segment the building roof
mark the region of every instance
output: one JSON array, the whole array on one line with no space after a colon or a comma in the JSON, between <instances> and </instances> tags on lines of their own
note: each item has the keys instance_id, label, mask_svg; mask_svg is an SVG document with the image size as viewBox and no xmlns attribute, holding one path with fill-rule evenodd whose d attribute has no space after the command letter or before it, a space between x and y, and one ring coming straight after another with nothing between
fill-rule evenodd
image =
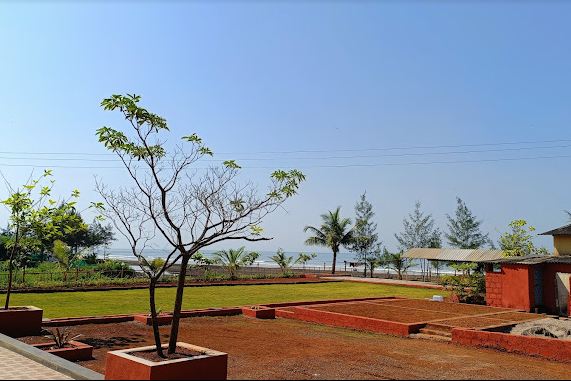
<instances>
[{"instance_id":1,"label":"building roof","mask_svg":"<svg viewBox=\"0 0 571 381\"><path fill-rule=\"evenodd\" d=\"M527 256L519 257L505 257L501 259L495 260L485 261L488 263L511 264L533 265L549 263L552 264L571 264L571 256L558 256L548 255L544 256L532 255Z\"/></svg>"},{"instance_id":2,"label":"building roof","mask_svg":"<svg viewBox=\"0 0 571 381\"><path fill-rule=\"evenodd\" d=\"M454 262L480 262L491 261L506 258L502 250L488 249L467 249L445 248L412 248L404 254L404 258L419 259L423 259L443 261Z\"/></svg>"},{"instance_id":3,"label":"building roof","mask_svg":"<svg viewBox=\"0 0 571 381\"><path fill-rule=\"evenodd\" d=\"M550 235L554 236L561 235L571 235L571 224L569 224L564 226L539 234L542 235Z\"/></svg>"}]
</instances>

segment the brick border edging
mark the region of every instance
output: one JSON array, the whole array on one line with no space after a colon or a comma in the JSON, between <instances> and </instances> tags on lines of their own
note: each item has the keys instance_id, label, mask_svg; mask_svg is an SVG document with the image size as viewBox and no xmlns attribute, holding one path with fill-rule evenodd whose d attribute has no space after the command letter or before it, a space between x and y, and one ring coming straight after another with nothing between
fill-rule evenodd
<instances>
[{"instance_id":1,"label":"brick border edging","mask_svg":"<svg viewBox=\"0 0 571 381\"><path fill-rule=\"evenodd\" d=\"M80 317L62 318L47 319L42 322L42 327L55 327L70 326L90 324L105 324L127 322L135 320L134 315L119 315L97 316Z\"/></svg>"},{"instance_id":2,"label":"brick border edging","mask_svg":"<svg viewBox=\"0 0 571 381\"><path fill-rule=\"evenodd\" d=\"M467 346L492 348L505 351L540 357L552 360L567 362L571 362L571 341L557 339L509 334L497 332L472 330L463 328L454 328L452 331L452 342L458 344Z\"/></svg>"},{"instance_id":3,"label":"brick border edging","mask_svg":"<svg viewBox=\"0 0 571 381\"><path fill-rule=\"evenodd\" d=\"M418 332L420 328L425 326L427 322L408 323L404 323L385 320L345 314L334 312L313 309L305 307L293 307L292 315L282 315L282 317L288 317L293 319L321 324L336 327L350 328L391 335L404 337L408 337L412 333Z\"/></svg>"},{"instance_id":4,"label":"brick border edging","mask_svg":"<svg viewBox=\"0 0 571 381\"><path fill-rule=\"evenodd\" d=\"M51 369L77 380L102 380L104 379L103 375L51 354L2 334L0 334L0 346L34 361Z\"/></svg>"},{"instance_id":5,"label":"brick border edging","mask_svg":"<svg viewBox=\"0 0 571 381\"><path fill-rule=\"evenodd\" d=\"M42 323L42 327L53 327L70 326L92 324L107 324L134 321L136 315L142 315L139 313L134 314L112 315L61 318L45 319ZM250 305L238 307L227 307L186 310L181 311L181 318L202 317L208 316L212 317L219 316L233 316L243 314L242 308ZM389 299L401 299L393 297L370 297L366 298L340 299L307 301L259 304L260 307L270 308L274 308L305 305L324 304L344 302L350 302L370 300Z\"/></svg>"},{"instance_id":6,"label":"brick border edging","mask_svg":"<svg viewBox=\"0 0 571 381\"><path fill-rule=\"evenodd\" d=\"M52 327L73 326L91 324L108 324L135 321L135 316L142 314L134 314L132 315L117 315L99 316L83 317L61 318L47 319L43 321L42 326L45 327ZM208 316L212 317L219 316L232 316L242 314L242 307L226 307L224 308L211 308L207 309L185 310L181 311L181 318L202 317Z\"/></svg>"},{"instance_id":7,"label":"brick border edging","mask_svg":"<svg viewBox=\"0 0 571 381\"><path fill-rule=\"evenodd\" d=\"M305 301L283 302L279 303L275 303L259 304L262 306L273 308L279 308L300 306L309 305L313 305L330 304L348 302L355 302L373 300L394 300L403 299L403 298L391 296L385 296L381 297L369 297L359 298L339 299L323 300Z\"/></svg>"}]
</instances>

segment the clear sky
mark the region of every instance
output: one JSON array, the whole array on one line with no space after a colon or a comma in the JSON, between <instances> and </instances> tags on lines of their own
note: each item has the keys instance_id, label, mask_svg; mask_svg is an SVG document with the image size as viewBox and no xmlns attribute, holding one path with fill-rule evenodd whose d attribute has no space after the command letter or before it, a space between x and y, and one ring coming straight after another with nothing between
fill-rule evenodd
<instances>
[{"instance_id":1,"label":"clear sky","mask_svg":"<svg viewBox=\"0 0 571 381\"><path fill-rule=\"evenodd\" d=\"M351 218L357 197L365 190L376 211L382 240L392 249L403 219L418 199L445 230L445 213L453 213L457 194L484 222L483 228L495 239L511 220L523 217L542 231L567 223L563 210L569 208L571 90L571 1L311 1L109 2L8 2L0 2L0 169L13 184L21 183L34 166L54 168L59 193L79 187L85 203L96 199L93 176L97 175L111 186L120 186L126 177L119 168L57 168L117 166L107 155L94 136L95 130L105 124L118 128L125 126L116 118L100 109L100 99L117 92L142 94L144 105L167 118L174 136L197 132L221 158L235 158L253 180L263 186L272 168L301 168L308 176L299 196L265 221L266 232L276 238L272 241L248 247L263 250L305 250L303 225L320 223L319 214L339 206ZM538 238L537 242L551 248L548 238ZM0 223L5 224L6 214L1 212Z\"/></svg>"}]
</instances>

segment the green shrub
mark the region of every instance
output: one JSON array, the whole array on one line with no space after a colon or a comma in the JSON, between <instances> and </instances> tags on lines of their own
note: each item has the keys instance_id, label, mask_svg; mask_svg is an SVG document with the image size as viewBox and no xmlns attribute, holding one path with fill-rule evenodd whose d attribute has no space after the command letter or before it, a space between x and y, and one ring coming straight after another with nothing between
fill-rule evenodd
<instances>
[{"instance_id":1,"label":"green shrub","mask_svg":"<svg viewBox=\"0 0 571 381\"><path fill-rule=\"evenodd\" d=\"M485 275L480 272L473 272L473 273L456 276L443 276L439 282L447 289L450 290L457 296L459 301L463 303L478 304L485 304L485 295L486 291L485 284Z\"/></svg>"},{"instance_id":2,"label":"green shrub","mask_svg":"<svg viewBox=\"0 0 571 381\"><path fill-rule=\"evenodd\" d=\"M54 262L51 262L46 261L39 263L35 266L31 268L30 267L30 271L39 272L62 272L62 270L58 263Z\"/></svg>"},{"instance_id":3,"label":"green shrub","mask_svg":"<svg viewBox=\"0 0 571 381\"><path fill-rule=\"evenodd\" d=\"M111 277L121 277L121 275L128 278L136 276L136 271L131 268L131 267L123 262L116 260L107 260L94 266L93 269L94 271L103 273Z\"/></svg>"}]
</instances>

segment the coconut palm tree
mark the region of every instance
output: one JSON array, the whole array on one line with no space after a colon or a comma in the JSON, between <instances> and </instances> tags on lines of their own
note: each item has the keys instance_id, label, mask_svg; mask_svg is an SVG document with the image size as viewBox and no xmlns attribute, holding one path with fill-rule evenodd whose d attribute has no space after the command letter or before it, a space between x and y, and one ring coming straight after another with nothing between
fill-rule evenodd
<instances>
[{"instance_id":1,"label":"coconut palm tree","mask_svg":"<svg viewBox=\"0 0 571 381\"><path fill-rule=\"evenodd\" d=\"M305 244L307 245L328 247L332 249L333 253L332 274L335 274L337 255L341 246L346 246L352 243L353 239L353 232L351 226L351 219L340 217L340 207L337 207L335 211L330 211L326 214L321 215L322 223L320 229L312 226L307 226L304 228L304 232L312 232L314 235L306 239Z\"/></svg>"},{"instance_id":2,"label":"coconut palm tree","mask_svg":"<svg viewBox=\"0 0 571 381\"><path fill-rule=\"evenodd\" d=\"M273 261L279 266L282 272L282 275L287 277L287 276L291 275L291 273L290 269L293 263L294 263L293 258L292 256L287 256L282 248L278 249L276 255L272 256L271 259Z\"/></svg>"},{"instance_id":3,"label":"coconut palm tree","mask_svg":"<svg viewBox=\"0 0 571 381\"><path fill-rule=\"evenodd\" d=\"M246 252L245 247L241 247L236 250L234 249L224 250L214 253L215 259L215 263L219 264L227 268L230 274L231 280L237 280L237 272L240 267L252 265L259 256L259 254L255 252Z\"/></svg>"}]
</instances>

